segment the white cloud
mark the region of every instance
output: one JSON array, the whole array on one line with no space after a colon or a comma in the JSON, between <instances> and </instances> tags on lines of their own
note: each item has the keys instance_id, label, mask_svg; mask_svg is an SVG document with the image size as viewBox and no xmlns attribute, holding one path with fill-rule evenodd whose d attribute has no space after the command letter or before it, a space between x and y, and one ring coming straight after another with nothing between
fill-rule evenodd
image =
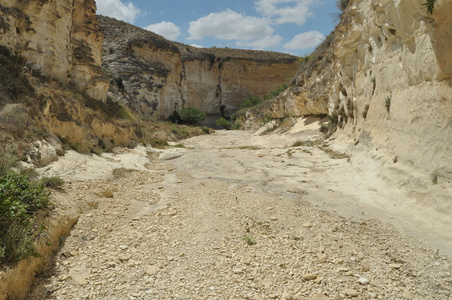
<instances>
[{"instance_id":1,"label":"white cloud","mask_svg":"<svg viewBox=\"0 0 452 300\"><path fill-rule=\"evenodd\" d=\"M146 27L145 28L145 29L156 33L170 40L176 40L180 35L180 28L173 23L169 22L160 22L162 23L153 24Z\"/></svg>"},{"instance_id":2,"label":"white cloud","mask_svg":"<svg viewBox=\"0 0 452 300\"><path fill-rule=\"evenodd\" d=\"M129 2L125 4L120 0L96 0L97 8L97 13L103 15L111 17L131 23L133 23L138 16L141 12L140 8L135 7L133 3Z\"/></svg>"},{"instance_id":3,"label":"white cloud","mask_svg":"<svg viewBox=\"0 0 452 300\"><path fill-rule=\"evenodd\" d=\"M277 35L272 35L274 36L269 36L264 38L252 41L247 41L243 42L239 41L235 44L239 47L249 47L255 49L259 49L261 50L266 48L278 46L280 44L283 39L281 36Z\"/></svg>"},{"instance_id":4,"label":"white cloud","mask_svg":"<svg viewBox=\"0 0 452 300\"><path fill-rule=\"evenodd\" d=\"M190 44L190 46L197 48L205 48L201 45L195 44Z\"/></svg>"},{"instance_id":5,"label":"white cloud","mask_svg":"<svg viewBox=\"0 0 452 300\"><path fill-rule=\"evenodd\" d=\"M195 21L191 22L189 28L190 40L200 40L206 37L213 37L222 40L235 40L244 41L261 39L271 35L275 31L270 25L270 21L267 19L253 17L240 14L229 9L220 13L212 13L206 16L202 17Z\"/></svg>"},{"instance_id":6,"label":"white cloud","mask_svg":"<svg viewBox=\"0 0 452 300\"><path fill-rule=\"evenodd\" d=\"M321 33L317 31L311 31L296 35L291 41L283 46L287 49L294 49L301 50L310 48L315 47L321 43L325 38L325 36Z\"/></svg>"},{"instance_id":7,"label":"white cloud","mask_svg":"<svg viewBox=\"0 0 452 300\"><path fill-rule=\"evenodd\" d=\"M310 10L310 6L319 0L255 0L255 6L256 10L264 16L271 19L278 24L289 23L293 23L298 25L302 25L306 22L307 18L314 16Z\"/></svg>"}]
</instances>

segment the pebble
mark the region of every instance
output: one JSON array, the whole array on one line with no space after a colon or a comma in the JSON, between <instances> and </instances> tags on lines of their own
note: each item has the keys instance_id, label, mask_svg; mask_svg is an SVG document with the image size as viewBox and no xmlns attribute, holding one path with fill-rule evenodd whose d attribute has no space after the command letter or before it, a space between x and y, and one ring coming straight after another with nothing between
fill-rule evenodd
<instances>
[{"instance_id":1,"label":"pebble","mask_svg":"<svg viewBox=\"0 0 452 300\"><path fill-rule=\"evenodd\" d=\"M427 249L420 250L405 237L376 221L369 220L364 227L355 221L328 214L297 201L290 200L237 183L231 185L224 180L194 179L177 189L170 185L176 182L179 171L166 178L156 170L137 177L133 174L113 183L118 189L113 199L100 202L98 208L91 210L93 218L81 218L55 258L55 275L42 284L42 290L53 291L53 295L29 299L81 299L88 294L88 299L195 299L209 300L220 299L314 299L321 300L350 298L357 299L432 299L437 296L448 300L446 291L451 287L449 268L444 267L446 262L435 265L434 253ZM162 201L159 209L148 214L145 210L131 211L129 203L133 200L151 204ZM259 243L251 246L242 241L245 234L251 237ZM154 187L165 186L165 203ZM392 271L391 265L407 266L407 272ZM392 257L404 257L407 262L402 265L401 260L388 260ZM86 266L77 272L68 273L82 264ZM72 199L70 189L63 197ZM86 201L91 201L88 187ZM112 184L107 182L105 187L111 189ZM83 286L73 280L77 276L79 281ZM99 231L93 236L94 228ZM137 184L144 188L136 189Z\"/></svg>"},{"instance_id":2,"label":"pebble","mask_svg":"<svg viewBox=\"0 0 452 300\"><path fill-rule=\"evenodd\" d=\"M356 290L352 289L345 289L344 291L345 295L346 295L350 297L358 297L358 292Z\"/></svg>"},{"instance_id":3,"label":"pebble","mask_svg":"<svg viewBox=\"0 0 452 300\"><path fill-rule=\"evenodd\" d=\"M402 265L400 264L390 264L389 267L393 269L400 269Z\"/></svg>"},{"instance_id":4,"label":"pebble","mask_svg":"<svg viewBox=\"0 0 452 300\"><path fill-rule=\"evenodd\" d=\"M369 284L369 280L368 279L364 277L360 277L357 281L359 283L363 285Z\"/></svg>"},{"instance_id":5,"label":"pebble","mask_svg":"<svg viewBox=\"0 0 452 300\"><path fill-rule=\"evenodd\" d=\"M321 253L317 255L319 262L323 263L327 261L328 256L325 254Z\"/></svg>"},{"instance_id":6,"label":"pebble","mask_svg":"<svg viewBox=\"0 0 452 300\"><path fill-rule=\"evenodd\" d=\"M308 281L317 279L317 275L313 274L306 274L302 276L304 280L307 280Z\"/></svg>"},{"instance_id":7,"label":"pebble","mask_svg":"<svg viewBox=\"0 0 452 300\"><path fill-rule=\"evenodd\" d=\"M157 274L158 272L158 267L154 265L151 265L147 267L145 271L146 274L151 276Z\"/></svg>"},{"instance_id":8,"label":"pebble","mask_svg":"<svg viewBox=\"0 0 452 300\"><path fill-rule=\"evenodd\" d=\"M413 299L413 294L409 291L404 291L402 295L404 297L402 298L409 299Z\"/></svg>"},{"instance_id":9,"label":"pebble","mask_svg":"<svg viewBox=\"0 0 452 300\"><path fill-rule=\"evenodd\" d=\"M284 292L282 295L282 299L291 300L295 299L293 298L295 297L291 294L293 293L288 292Z\"/></svg>"}]
</instances>

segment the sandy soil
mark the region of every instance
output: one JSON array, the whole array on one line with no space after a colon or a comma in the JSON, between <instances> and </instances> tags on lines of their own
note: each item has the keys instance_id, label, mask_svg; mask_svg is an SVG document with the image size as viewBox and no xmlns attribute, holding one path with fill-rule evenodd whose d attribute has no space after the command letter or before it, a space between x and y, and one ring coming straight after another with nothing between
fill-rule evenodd
<instances>
[{"instance_id":1,"label":"sandy soil","mask_svg":"<svg viewBox=\"0 0 452 300\"><path fill-rule=\"evenodd\" d=\"M289 131L283 134L260 135L266 128L256 132L224 131L183 141L185 147L156 151L142 147L132 150L126 149L100 157L80 155L72 152L42 171L47 174L57 174L68 181L64 192L55 196L54 201L61 206L78 205L81 213L79 221L55 258L54 267L40 278L28 299L340 299L347 298L370 299L452 299L452 245L451 218L416 202L409 190L392 185L390 178L377 176L378 163L359 155L334 159L335 153L312 144L319 136L317 123L312 120L301 120ZM296 142L302 146L291 147Z\"/></svg>"}]
</instances>

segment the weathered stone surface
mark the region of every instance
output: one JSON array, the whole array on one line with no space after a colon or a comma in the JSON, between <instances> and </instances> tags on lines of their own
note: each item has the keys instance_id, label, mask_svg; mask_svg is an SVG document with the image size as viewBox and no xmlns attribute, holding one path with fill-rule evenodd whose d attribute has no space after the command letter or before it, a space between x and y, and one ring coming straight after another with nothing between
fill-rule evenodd
<instances>
[{"instance_id":1,"label":"weathered stone surface","mask_svg":"<svg viewBox=\"0 0 452 300\"><path fill-rule=\"evenodd\" d=\"M309 61L303 65L291 88L283 96L265 106L263 113L278 118L293 116L330 113L340 129L336 134L338 140L348 141L350 146L359 145L365 152L372 148L375 157L385 158L392 168L402 165L408 165L444 182L452 178L450 149L452 145L452 99L452 57L450 53L452 37L451 22L452 2L437 0L433 15L428 15L426 9L417 0L397 1L366 1L351 1L331 39L331 47L315 57L316 63Z\"/></svg>"},{"instance_id":2,"label":"weathered stone surface","mask_svg":"<svg viewBox=\"0 0 452 300\"><path fill-rule=\"evenodd\" d=\"M103 35L99 29L95 14L96 9L94 0L58 1L54 0L44 1L20 1L4 0L0 5L0 44L8 47L25 58L27 62L34 70L38 70L42 75L59 80L64 83L72 83L91 97L99 100L104 99L108 87L108 83L102 74L101 66L101 54Z\"/></svg>"},{"instance_id":3,"label":"weathered stone surface","mask_svg":"<svg viewBox=\"0 0 452 300\"><path fill-rule=\"evenodd\" d=\"M104 48L104 68L110 72L113 79L122 78L125 90L119 100L144 115L165 118L175 110L185 107L196 107L211 115L221 115L221 106L229 114L240 108L242 101L253 95L262 96L267 94L281 85L289 78L294 76L298 67L298 58L290 55L271 52L228 49L201 49L168 41L157 35L131 25L107 17L99 16L99 22L105 33Z\"/></svg>"}]
</instances>

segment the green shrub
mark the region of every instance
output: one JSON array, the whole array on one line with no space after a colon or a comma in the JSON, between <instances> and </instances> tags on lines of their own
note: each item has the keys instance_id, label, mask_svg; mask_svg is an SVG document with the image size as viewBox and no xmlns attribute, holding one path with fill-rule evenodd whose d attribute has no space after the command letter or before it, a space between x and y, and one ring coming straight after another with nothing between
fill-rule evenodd
<instances>
[{"instance_id":1,"label":"green shrub","mask_svg":"<svg viewBox=\"0 0 452 300\"><path fill-rule=\"evenodd\" d=\"M436 2L436 0L426 0L428 1L422 4L422 5L426 7L428 14L433 14L434 7Z\"/></svg>"},{"instance_id":2,"label":"green shrub","mask_svg":"<svg viewBox=\"0 0 452 300\"><path fill-rule=\"evenodd\" d=\"M33 242L37 235L43 230L43 226L34 226L33 220L36 213L40 210L48 208L50 204L48 197L49 193L42 184L37 185L29 181L27 176L10 172L5 176L0 178L0 262L13 262L31 254L37 254L33 246Z\"/></svg>"},{"instance_id":3,"label":"green shrub","mask_svg":"<svg viewBox=\"0 0 452 300\"><path fill-rule=\"evenodd\" d=\"M286 84L284 84L280 86L275 90L270 93L270 98L274 98L276 97L288 88L288 85Z\"/></svg>"},{"instance_id":4,"label":"green shrub","mask_svg":"<svg viewBox=\"0 0 452 300\"><path fill-rule=\"evenodd\" d=\"M182 124L191 125L198 125L206 118L206 114L199 109L193 107L189 107L181 110L179 113L181 121Z\"/></svg>"},{"instance_id":5,"label":"green shrub","mask_svg":"<svg viewBox=\"0 0 452 300\"><path fill-rule=\"evenodd\" d=\"M204 127L203 125L202 130L205 134L210 134L211 132L209 128L205 126Z\"/></svg>"},{"instance_id":6,"label":"green shrub","mask_svg":"<svg viewBox=\"0 0 452 300\"><path fill-rule=\"evenodd\" d=\"M217 119L215 123L217 124L215 125L222 127L224 129L230 129L231 125L229 121L224 118L220 118L218 119Z\"/></svg>"},{"instance_id":7,"label":"green shrub","mask_svg":"<svg viewBox=\"0 0 452 300\"><path fill-rule=\"evenodd\" d=\"M260 98L257 96L253 96L245 100L242 104L242 108L250 108L256 106L264 101L264 99Z\"/></svg>"},{"instance_id":8,"label":"green shrub","mask_svg":"<svg viewBox=\"0 0 452 300\"><path fill-rule=\"evenodd\" d=\"M168 121L169 121L176 124L180 124L182 121L181 117L178 111L175 110L170 116L169 114Z\"/></svg>"},{"instance_id":9,"label":"green shrub","mask_svg":"<svg viewBox=\"0 0 452 300\"><path fill-rule=\"evenodd\" d=\"M242 108L250 108L258 105L265 101L276 97L282 92L288 88L288 84L283 84L276 89L272 91L267 95L266 95L262 98L261 98L257 96L253 96L245 100L242 104Z\"/></svg>"},{"instance_id":10,"label":"green shrub","mask_svg":"<svg viewBox=\"0 0 452 300\"><path fill-rule=\"evenodd\" d=\"M55 177L43 177L41 180L41 184L46 187L54 189L62 188L61 187L64 183L63 179L62 179L59 177L53 176Z\"/></svg>"}]
</instances>

